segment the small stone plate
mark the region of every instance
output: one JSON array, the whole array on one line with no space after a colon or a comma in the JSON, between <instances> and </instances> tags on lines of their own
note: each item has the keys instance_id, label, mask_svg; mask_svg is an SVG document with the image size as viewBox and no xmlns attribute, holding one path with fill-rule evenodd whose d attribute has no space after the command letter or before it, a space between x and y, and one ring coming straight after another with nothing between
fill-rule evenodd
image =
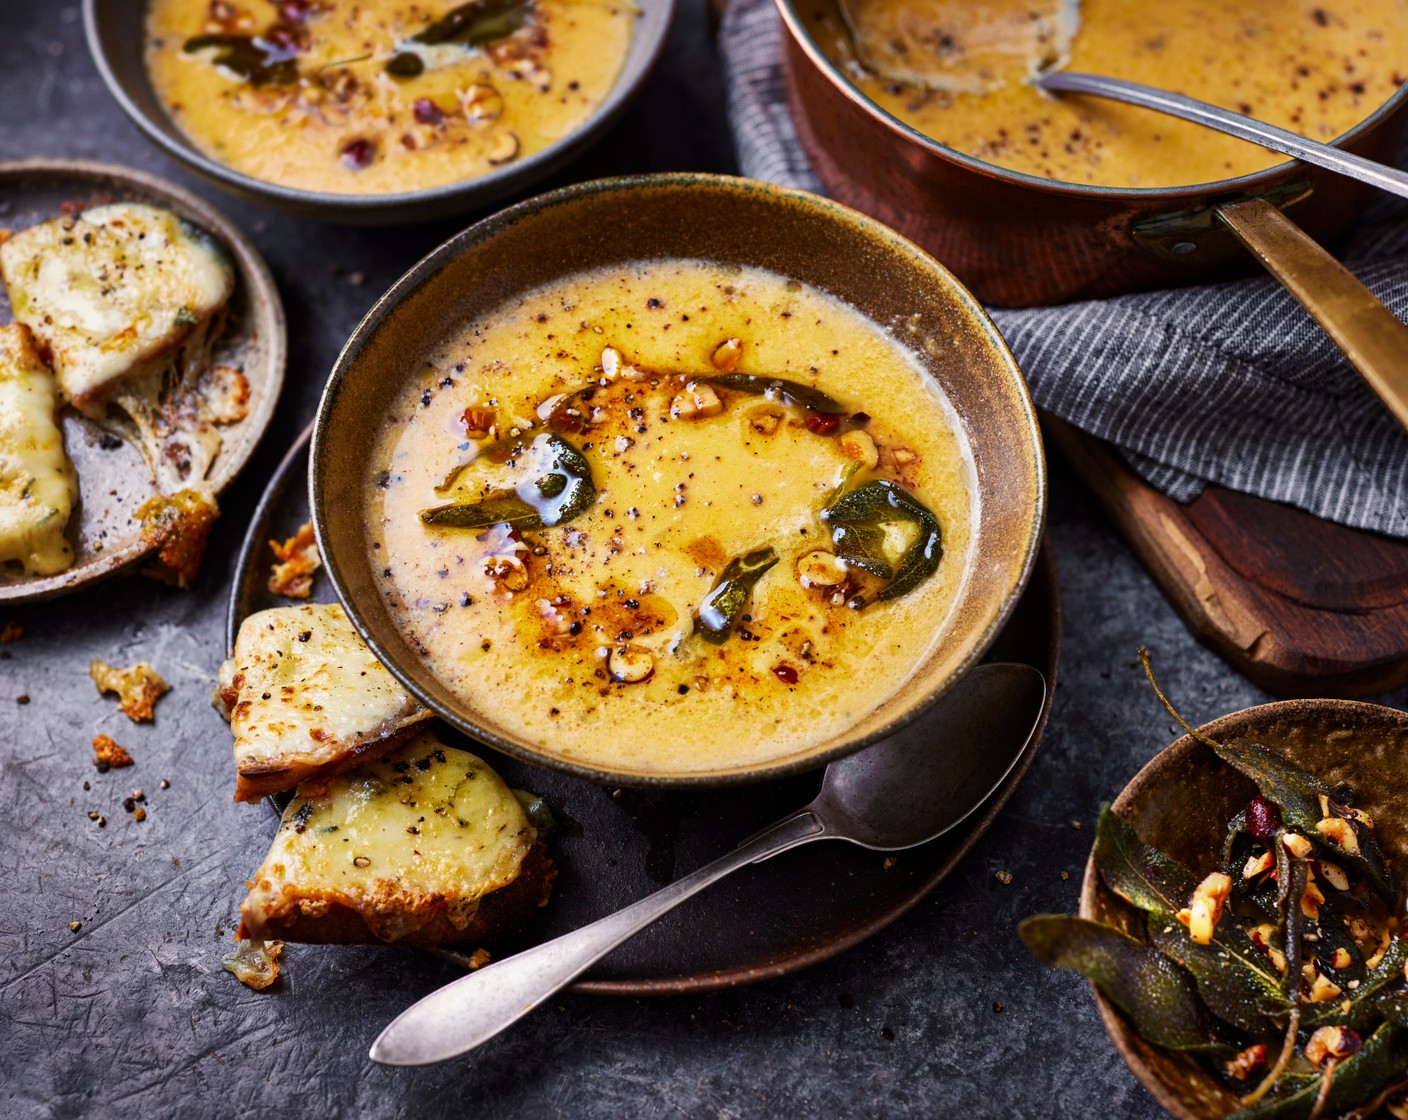
<instances>
[{"instance_id":1,"label":"small stone plate","mask_svg":"<svg viewBox=\"0 0 1408 1120\"><path fill-rule=\"evenodd\" d=\"M574 986L577 991L613 995L665 994L716 989L781 976L835 955L878 932L926 896L956 865L992 823L1036 755L1055 691L1060 625L1056 575L1049 547L1044 545L1033 578L990 654L993 660L1022 661L1037 667L1047 679L1047 698L1036 733L1002 786L956 830L928 844L890 856L839 843L807 845L738 872L682 905L602 960ZM500 954L554 937L611 913L723 854L749 835L810 800L819 786L820 771L744 787L683 792L612 787L520 761L468 740L437 721L436 733L483 756L512 785L544 796L562 827L548 838L559 872L552 898L517 942L494 946ZM307 495L308 437L306 432L281 464L252 520L236 572L227 621L227 642L232 647L241 620L257 610L293 603L266 589L273 559L267 541L291 537L310 516ZM321 571L314 583L313 600L334 602L332 584ZM441 954L467 965L462 954ZM921 715L906 733L924 725Z\"/></svg>"},{"instance_id":2,"label":"small stone plate","mask_svg":"<svg viewBox=\"0 0 1408 1120\"><path fill-rule=\"evenodd\" d=\"M1199 730L1217 741L1240 737L1258 742L1332 786L1348 783L1355 791L1355 805L1372 815L1385 856L1400 875L1408 866L1408 713L1369 703L1327 699L1289 701L1252 707L1211 722ZM1110 808L1133 827L1143 841L1182 861L1199 876L1219 866L1225 826L1258 793L1255 784L1221 760L1210 748L1185 735L1154 757L1115 799ZM1139 1036L1124 1015L1092 987L1102 1020L1119 1053L1147 1090L1176 1120L1219 1120L1238 1107L1235 1096L1220 1085L1195 1056L1154 1047ZM1082 917L1110 924L1142 938L1142 921L1131 908L1102 882L1091 860L1086 865L1079 910Z\"/></svg>"},{"instance_id":3,"label":"small stone plate","mask_svg":"<svg viewBox=\"0 0 1408 1120\"><path fill-rule=\"evenodd\" d=\"M64 204L88 206L117 201L141 202L167 208L219 238L229 252L236 270L236 285L224 334L214 350L213 361L242 369L251 386L247 418L219 429L225 442L209 478L218 495L226 489L244 465L270 421L283 382L286 354L286 329L282 303L266 264L237 228L203 200L153 176L114 165L76 160L0 162L0 227L16 231L59 215ZM65 446L80 478L80 498L67 529L76 556L72 568L53 576L32 577L0 568L0 602L29 602L66 594L138 564L153 551L143 542L134 511L156 492L150 474L137 449L125 442L115 444L90 421L67 408L60 414ZM0 287L0 323L11 320L8 299Z\"/></svg>"}]
</instances>

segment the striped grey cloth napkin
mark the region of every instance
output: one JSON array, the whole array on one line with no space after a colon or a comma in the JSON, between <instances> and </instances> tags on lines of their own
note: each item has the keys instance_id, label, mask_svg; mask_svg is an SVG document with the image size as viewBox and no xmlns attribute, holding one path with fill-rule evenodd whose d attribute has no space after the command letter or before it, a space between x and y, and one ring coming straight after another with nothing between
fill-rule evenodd
<instances>
[{"instance_id":1,"label":"striped grey cloth napkin","mask_svg":"<svg viewBox=\"0 0 1408 1120\"><path fill-rule=\"evenodd\" d=\"M1042 408L1115 445L1138 474L1175 499L1189 501L1209 482L1297 506L1337 522L1408 539L1408 436L1291 297L1268 277L1029 310L992 310ZM782 80L782 26L772 0L730 0L721 31L731 122L742 173L755 178L820 192L787 113ZM1384 195L1370 208L1342 246L1342 259L1402 319L1408 318L1408 207Z\"/></svg>"}]
</instances>

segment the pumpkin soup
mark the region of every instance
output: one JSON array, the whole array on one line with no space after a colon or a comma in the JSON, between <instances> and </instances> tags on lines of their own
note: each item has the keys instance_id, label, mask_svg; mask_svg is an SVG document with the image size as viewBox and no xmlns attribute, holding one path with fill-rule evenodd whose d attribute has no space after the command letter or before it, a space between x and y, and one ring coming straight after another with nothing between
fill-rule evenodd
<instances>
[{"instance_id":1,"label":"pumpkin soup","mask_svg":"<svg viewBox=\"0 0 1408 1120\"><path fill-rule=\"evenodd\" d=\"M383 194L431 188L477 176L547 148L579 127L603 103L622 70L638 9L628 0L474 0L458 5L400 0L210 0L152 0L147 25L147 63L155 91L170 116L203 153L249 176L298 189L346 194Z\"/></svg>"},{"instance_id":2,"label":"pumpkin soup","mask_svg":"<svg viewBox=\"0 0 1408 1120\"><path fill-rule=\"evenodd\" d=\"M595 768L701 772L778 760L845 730L892 695L933 649L967 568L975 489L961 428L935 383L894 336L834 297L769 272L689 261L658 261L579 274L522 295L471 324L430 360L387 411L374 458L385 470L368 481L368 539L389 609L408 641L483 725Z\"/></svg>"}]
</instances>

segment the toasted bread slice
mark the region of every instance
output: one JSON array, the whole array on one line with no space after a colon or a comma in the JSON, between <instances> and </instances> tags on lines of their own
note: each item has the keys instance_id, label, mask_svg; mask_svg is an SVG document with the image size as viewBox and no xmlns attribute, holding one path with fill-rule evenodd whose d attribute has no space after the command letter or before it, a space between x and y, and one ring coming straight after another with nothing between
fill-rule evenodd
<instances>
[{"instance_id":1,"label":"toasted bread slice","mask_svg":"<svg viewBox=\"0 0 1408 1120\"><path fill-rule=\"evenodd\" d=\"M0 565L17 561L29 575L52 575L64 571L74 563L73 549L65 537L65 530L78 490L76 474L65 450L55 415L58 402L53 375L38 357L29 330L19 323L0 327Z\"/></svg>"},{"instance_id":2,"label":"toasted bread slice","mask_svg":"<svg viewBox=\"0 0 1408 1120\"><path fill-rule=\"evenodd\" d=\"M334 604L276 608L250 615L240 627L232 659L222 667L218 696L227 709L235 737L236 801L254 801L272 793L289 790L312 776L332 773L389 750L408 738L431 713L414 700L375 658L350 623L341 606Z\"/></svg>"},{"instance_id":3,"label":"toasted bread slice","mask_svg":"<svg viewBox=\"0 0 1408 1120\"><path fill-rule=\"evenodd\" d=\"M162 495L201 486L223 444L216 426L240 416L249 386L240 372L210 365L211 350L222 328L236 272L222 246L203 231L167 210L143 204L121 203L91 208L29 227L0 243L0 269L16 319L31 328L41 353L53 368L62 399L134 444L144 456Z\"/></svg>"},{"instance_id":4,"label":"toasted bread slice","mask_svg":"<svg viewBox=\"0 0 1408 1120\"><path fill-rule=\"evenodd\" d=\"M304 783L284 812L277 835L241 909L240 937L323 943L394 943L408 945L480 945L517 930L547 898L556 871L517 797L485 762L466 752L442 745L431 733L423 732L391 754L338 775Z\"/></svg>"},{"instance_id":5,"label":"toasted bread slice","mask_svg":"<svg viewBox=\"0 0 1408 1120\"><path fill-rule=\"evenodd\" d=\"M175 351L205 332L233 293L234 272L224 253L208 235L166 210L142 204L118 203L55 218L20 231L0 246L0 268L16 319L30 327L50 359L65 400L87 411L122 379L139 378L152 368L164 366Z\"/></svg>"}]
</instances>

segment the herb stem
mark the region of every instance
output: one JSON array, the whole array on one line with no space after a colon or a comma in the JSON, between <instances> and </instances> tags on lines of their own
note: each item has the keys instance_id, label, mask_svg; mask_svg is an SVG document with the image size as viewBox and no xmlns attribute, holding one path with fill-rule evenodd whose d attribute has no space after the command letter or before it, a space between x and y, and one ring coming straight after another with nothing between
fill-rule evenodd
<instances>
[{"instance_id":1,"label":"herb stem","mask_svg":"<svg viewBox=\"0 0 1408 1120\"><path fill-rule=\"evenodd\" d=\"M1338 1062L1332 1059L1327 1062L1323 1072L1321 1086L1314 1105L1307 1120L1318 1120L1322 1114L1330 1093L1334 1078L1334 1075Z\"/></svg>"},{"instance_id":2,"label":"herb stem","mask_svg":"<svg viewBox=\"0 0 1408 1120\"><path fill-rule=\"evenodd\" d=\"M1295 1046L1300 1024L1300 1007L1297 1003L1291 1010L1286 1034L1276 1064L1252 1093L1240 1099L1239 1103L1243 1108L1247 1108L1259 1102L1274 1086L1284 1071L1295 1051Z\"/></svg>"},{"instance_id":3,"label":"herb stem","mask_svg":"<svg viewBox=\"0 0 1408 1120\"><path fill-rule=\"evenodd\" d=\"M1221 745L1203 733L1189 725L1175 709L1162 691L1155 678L1148 649L1142 646L1136 653L1156 696L1175 721L1190 735L1196 740L1216 749Z\"/></svg>"}]
</instances>

